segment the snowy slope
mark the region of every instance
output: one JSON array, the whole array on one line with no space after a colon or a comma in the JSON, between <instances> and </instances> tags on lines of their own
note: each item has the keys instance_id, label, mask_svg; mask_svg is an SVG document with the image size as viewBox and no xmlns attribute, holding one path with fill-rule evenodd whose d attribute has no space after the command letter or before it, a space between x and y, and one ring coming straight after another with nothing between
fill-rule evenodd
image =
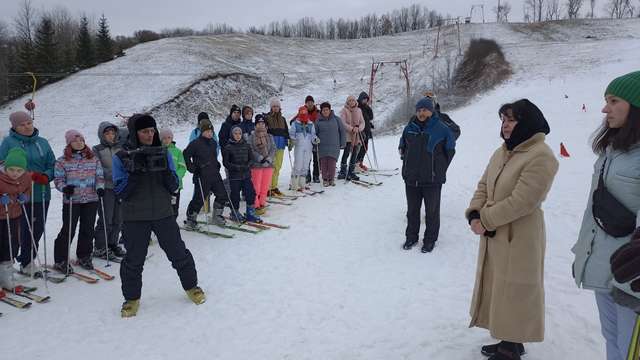
<instances>
[{"instance_id":1,"label":"snowy slope","mask_svg":"<svg viewBox=\"0 0 640 360\"><path fill-rule=\"evenodd\" d=\"M486 331L468 328L468 310L475 271L478 239L470 233L462 214L492 151L500 145L497 111L499 104L526 96L541 107L552 127L547 141L555 150L563 141L573 157L561 160L560 170L545 206L548 234L546 268L547 333L545 343L529 345L527 359L596 359L605 357L592 293L576 289L570 276L571 252L585 205L594 156L589 150L588 137L601 121L602 92L612 77L638 68L640 42L628 34L640 34L639 20L558 27L550 36L524 27L470 25L466 36L499 37L516 72L512 80L450 114L461 125L463 133L443 193L440 241L433 254L402 251L405 218L404 185L399 176L381 179L385 184L374 191L342 183L319 196L300 199L291 207L270 207L267 220L291 225L290 231L270 230L256 236L239 234L233 239L213 239L190 233L182 234L196 261L201 285L209 296L207 303L198 307L187 302L176 276L157 244L149 249L154 255L146 264L141 310L137 319L119 319L121 297L118 280L89 285L70 279L62 285L50 285L51 304L36 304L26 312L4 306L0 335L5 353L49 359L167 359L201 357L215 359L479 359L479 345L491 341ZM298 67L294 52L306 59L305 71L358 61L365 67L373 47L389 56L408 52L426 34L420 32L387 38L335 43L236 36L207 39L173 39L136 47L124 58L97 68L95 72L159 71L210 72L210 63L236 72L239 65L254 73ZM52 141L55 154L62 152L62 131L76 126L93 135L97 122L112 118L113 104L126 113L151 108L176 95L199 75L138 78L124 76L117 82L78 75L42 90L39 94L39 126ZM335 93L331 77L303 75L282 90L286 112L291 114L307 93L334 101L360 90L360 74L342 73ZM396 154L397 135L375 140L379 159L384 168L401 166ZM376 104L376 115L383 114L403 92L402 81L379 83L385 101ZM60 226L61 206L59 196L52 202L48 226L49 250ZM325 45L336 57L327 66L322 57L310 57ZM175 127L179 146L184 146L190 126ZM263 56L260 61L250 56L236 57L228 42L245 52ZM192 190L188 184L182 196L182 215ZM280 182L286 184L290 168L286 159ZM202 42L223 50L211 53L201 49ZM583 38L594 31L601 35L599 40ZM0 118L5 118L10 109L1 109ZM143 63L151 51L153 60ZM579 111L584 102L588 112ZM117 265L108 270L116 274Z\"/></svg>"}]
</instances>

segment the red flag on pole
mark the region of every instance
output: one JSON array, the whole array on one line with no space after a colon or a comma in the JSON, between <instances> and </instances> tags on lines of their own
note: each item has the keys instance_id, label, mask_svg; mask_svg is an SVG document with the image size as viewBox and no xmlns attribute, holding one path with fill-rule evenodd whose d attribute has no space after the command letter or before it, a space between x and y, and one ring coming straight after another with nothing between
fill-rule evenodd
<instances>
[{"instance_id":1,"label":"red flag on pole","mask_svg":"<svg viewBox=\"0 0 640 360\"><path fill-rule=\"evenodd\" d=\"M570 155L567 150L563 143L561 141L560 148L560 154L562 157L566 157L566 158L570 157Z\"/></svg>"}]
</instances>

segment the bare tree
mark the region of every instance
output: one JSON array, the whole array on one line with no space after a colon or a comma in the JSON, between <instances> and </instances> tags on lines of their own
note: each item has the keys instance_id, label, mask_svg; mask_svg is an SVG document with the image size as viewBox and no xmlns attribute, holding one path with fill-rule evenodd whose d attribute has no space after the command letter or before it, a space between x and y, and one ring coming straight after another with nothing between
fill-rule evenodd
<instances>
[{"instance_id":1,"label":"bare tree","mask_svg":"<svg viewBox=\"0 0 640 360\"><path fill-rule=\"evenodd\" d=\"M33 46L33 37L35 29L36 17L36 11L32 4L31 0L23 0L23 1L18 11L18 15L14 18L14 24L15 30L19 39L26 42L31 46Z\"/></svg>"},{"instance_id":2,"label":"bare tree","mask_svg":"<svg viewBox=\"0 0 640 360\"><path fill-rule=\"evenodd\" d=\"M511 10L511 5L507 1L503 1L497 6L493 8L494 13L496 14L496 18L497 22L508 22L508 17Z\"/></svg>"},{"instance_id":3,"label":"bare tree","mask_svg":"<svg viewBox=\"0 0 640 360\"><path fill-rule=\"evenodd\" d=\"M633 17L635 11L635 7L630 0L609 0L607 4L605 5L605 9L611 18L617 18L619 19L625 17Z\"/></svg>"},{"instance_id":4,"label":"bare tree","mask_svg":"<svg viewBox=\"0 0 640 360\"><path fill-rule=\"evenodd\" d=\"M546 21L555 20L559 20L561 11L561 8L559 0L547 0L546 9L546 14L545 19Z\"/></svg>"},{"instance_id":5,"label":"bare tree","mask_svg":"<svg viewBox=\"0 0 640 360\"><path fill-rule=\"evenodd\" d=\"M583 4L583 0L567 0L566 4L567 8L567 14L569 19L576 19Z\"/></svg>"}]
</instances>

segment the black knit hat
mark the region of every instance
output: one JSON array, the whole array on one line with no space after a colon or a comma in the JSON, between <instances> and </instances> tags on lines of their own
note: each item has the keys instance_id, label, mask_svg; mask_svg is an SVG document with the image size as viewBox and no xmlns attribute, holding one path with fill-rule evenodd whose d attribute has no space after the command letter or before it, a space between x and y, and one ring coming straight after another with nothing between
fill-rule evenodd
<instances>
[{"instance_id":1,"label":"black knit hat","mask_svg":"<svg viewBox=\"0 0 640 360\"><path fill-rule=\"evenodd\" d=\"M331 104L328 102L324 102L320 105L320 109L321 111L325 108L327 108L331 109Z\"/></svg>"},{"instance_id":2,"label":"black knit hat","mask_svg":"<svg viewBox=\"0 0 640 360\"><path fill-rule=\"evenodd\" d=\"M261 123L265 123L266 125L266 120L263 114L257 114L255 117L255 124Z\"/></svg>"},{"instance_id":3,"label":"black knit hat","mask_svg":"<svg viewBox=\"0 0 640 360\"><path fill-rule=\"evenodd\" d=\"M308 95L305 99L305 103L306 103L310 101L315 103L315 102L314 98L310 95Z\"/></svg>"},{"instance_id":4,"label":"black knit hat","mask_svg":"<svg viewBox=\"0 0 640 360\"><path fill-rule=\"evenodd\" d=\"M209 119L209 117L207 113L206 112L203 112L199 113L197 118L198 122L201 120L205 119Z\"/></svg>"},{"instance_id":5,"label":"black knit hat","mask_svg":"<svg viewBox=\"0 0 640 360\"><path fill-rule=\"evenodd\" d=\"M152 116L145 114L140 115L135 122L135 131L137 131L148 128L156 128L156 122L155 120Z\"/></svg>"},{"instance_id":6,"label":"black knit hat","mask_svg":"<svg viewBox=\"0 0 640 360\"><path fill-rule=\"evenodd\" d=\"M237 112L241 112L241 110L239 106L235 104L233 104L230 109L230 115L237 111Z\"/></svg>"}]
</instances>

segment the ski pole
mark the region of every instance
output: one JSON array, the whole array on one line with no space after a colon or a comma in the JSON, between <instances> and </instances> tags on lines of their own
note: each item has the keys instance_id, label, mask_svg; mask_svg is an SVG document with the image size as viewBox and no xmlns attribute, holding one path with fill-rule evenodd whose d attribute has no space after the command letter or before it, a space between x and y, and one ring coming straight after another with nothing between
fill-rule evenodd
<instances>
[{"instance_id":1,"label":"ski pole","mask_svg":"<svg viewBox=\"0 0 640 360\"><path fill-rule=\"evenodd\" d=\"M365 155L367 158L370 164L372 164L369 155L367 150L366 152L366 146L365 149ZM376 171L372 172L371 172L373 176L374 180L376 183L378 182L377 179L375 172ZM361 134L362 133L359 133L361 141L364 143L363 138Z\"/></svg>"},{"instance_id":2,"label":"ski pole","mask_svg":"<svg viewBox=\"0 0 640 360\"><path fill-rule=\"evenodd\" d=\"M34 258L34 252L36 251L35 238L35 237L32 232L32 244L30 254L31 258L30 259L32 262ZM32 229L33 227L34 222L35 224L35 219L34 208L35 206L33 201L31 201L31 219ZM30 267L30 273L32 279L34 276L33 271L33 266ZM34 188L34 184L32 181L31 186L32 195L33 193Z\"/></svg>"},{"instance_id":3,"label":"ski pole","mask_svg":"<svg viewBox=\"0 0 640 360\"><path fill-rule=\"evenodd\" d=\"M102 213L102 219L104 231L105 241L106 259L107 263L104 267L110 267L109 255L109 251L107 233L106 222L105 215L106 217L103 199L103 197L99 197Z\"/></svg>"},{"instance_id":4,"label":"ski pole","mask_svg":"<svg viewBox=\"0 0 640 360\"><path fill-rule=\"evenodd\" d=\"M233 204L233 203L231 199L230 192L225 186L225 191L228 199L229 201L230 207L232 211L235 215L236 219L240 219L239 209L236 209ZM231 187L231 180L229 177L229 184ZM239 224L240 228L242 225L242 224L240 221Z\"/></svg>"},{"instance_id":5,"label":"ski pole","mask_svg":"<svg viewBox=\"0 0 640 360\"><path fill-rule=\"evenodd\" d=\"M33 231L32 223L29 221L29 217L27 216L26 207L24 203L25 202L21 202L20 201L23 212L24 217L27 224L28 230L30 234L31 240L31 246L35 248L35 239ZM40 260L39 255L35 255L37 256L31 258L31 261L36 261L37 265L41 267L42 267L42 263ZM33 271L31 271L31 276L33 279ZM33 206L33 201L32 204Z\"/></svg>"},{"instance_id":6,"label":"ski pole","mask_svg":"<svg viewBox=\"0 0 640 360\"><path fill-rule=\"evenodd\" d=\"M638 360L640 356L640 313L636 317L636 321L633 330L631 341L628 349L627 360Z\"/></svg>"},{"instance_id":7,"label":"ski pole","mask_svg":"<svg viewBox=\"0 0 640 360\"><path fill-rule=\"evenodd\" d=\"M375 168L378 169L379 169L379 166L377 157L376 152L374 138L372 133L370 138L372 146L371 145L372 152L373 150L373 155L375 164Z\"/></svg>"},{"instance_id":8,"label":"ski pole","mask_svg":"<svg viewBox=\"0 0 640 360\"><path fill-rule=\"evenodd\" d=\"M72 195L68 195L69 205L69 222L68 227L69 225L68 238L68 243L67 260L67 264L66 275L69 276L70 264L70 257L71 245L73 233L73 229L72 222L73 222L72 205L73 204Z\"/></svg>"},{"instance_id":9,"label":"ski pole","mask_svg":"<svg viewBox=\"0 0 640 360\"><path fill-rule=\"evenodd\" d=\"M47 293L49 292L48 285L48 270L47 253L46 230L46 208L45 204L46 194L46 186L42 184L42 205L43 227L43 241L44 261L45 267L43 270L43 277L45 282L45 286ZM34 185L32 181L32 195L33 193L33 189Z\"/></svg>"},{"instance_id":10,"label":"ski pole","mask_svg":"<svg viewBox=\"0 0 640 360\"><path fill-rule=\"evenodd\" d=\"M14 259L13 252L12 239L11 226L10 222L8 204L4 204L5 211L6 213L6 217L8 236L9 248L10 256L10 260L12 268L11 275L12 290L13 290L15 294L15 275L13 269ZM8 196L6 193L4 196Z\"/></svg>"},{"instance_id":11,"label":"ski pole","mask_svg":"<svg viewBox=\"0 0 640 360\"><path fill-rule=\"evenodd\" d=\"M200 191L201 197L203 201L203 205L204 207L205 198L202 185L201 178L199 175L197 179ZM206 224L208 233L209 232L210 232L209 222L207 218ZM206 215L205 213L205 217L206 219ZM224 185L223 186L224 188ZM196 216L197 218L197 215Z\"/></svg>"}]
</instances>

